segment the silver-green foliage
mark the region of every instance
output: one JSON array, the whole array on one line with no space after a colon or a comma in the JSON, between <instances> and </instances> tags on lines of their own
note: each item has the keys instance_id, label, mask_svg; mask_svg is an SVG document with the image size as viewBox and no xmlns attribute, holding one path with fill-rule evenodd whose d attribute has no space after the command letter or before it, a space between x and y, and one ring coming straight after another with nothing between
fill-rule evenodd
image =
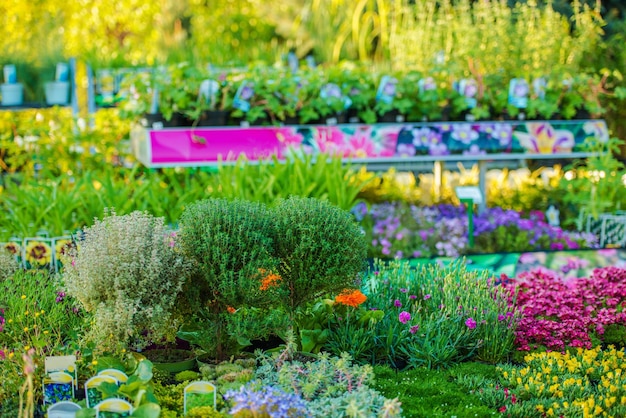
<instances>
[{"instance_id":1,"label":"silver-green foliage","mask_svg":"<svg viewBox=\"0 0 626 418\"><path fill-rule=\"evenodd\" d=\"M175 237L164 224L163 219L141 212L118 216L111 211L84 231L84 238L70 254L72 261L66 265L63 276L69 294L76 297L86 310L93 313L93 325L88 332L88 338L93 339L100 349L115 349L119 345L139 349L164 338L172 338L179 324L171 315L178 295L186 276L186 263L176 247Z\"/></svg>"},{"instance_id":2,"label":"silver-green foliage","mask_svg":"<svg viewBox=\"0 0 626 418\"><path fill-rule=\"evenodd\" d=\"M0 282L1 282L12 276L19 268L19 265L14 255L9 252L4 250L0 248Z\"/></svg>"},{"instance_id":3,"label":"silver-green foliage","mask_svg":"<svg viewBox=\"0 0 626 418\"><path fill-rule=\"evenodd\" d=\"M401 407L397 399L389 400L370 387L373 383L374 376L372 367L368 365L361 366L352 363L352 358L344 352L340 357L332 357L327 353L321 354L311 362L303 362L295 360L285 361L284 353L280 356L263 354L259 356L260 365L256 371L256 378L264 385L271 385L300 395L308 404L308 409L313 417L363 417L367 418L388 417L401 417Z\"/></svg>"}]
</instances>

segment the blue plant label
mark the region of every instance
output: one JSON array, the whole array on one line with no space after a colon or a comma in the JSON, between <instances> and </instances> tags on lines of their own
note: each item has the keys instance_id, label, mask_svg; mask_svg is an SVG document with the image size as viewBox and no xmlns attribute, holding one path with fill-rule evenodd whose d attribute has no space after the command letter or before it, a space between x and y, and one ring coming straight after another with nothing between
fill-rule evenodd
<instances>
[{"instance_id":1,"label":"blue plant label","mask_svg":"<svg viewBox=\"0 0 626 418\"><path fill-rule=\"evenodd\" d=\"M552 205L551 204L546 212L546 217L549 225L557 227L560 226L559 216L560 212L555 206Z\"/></svg>"},{"instance_id":2,"label":"blue plant label","mask_svg":"<svg viewBox=\"0 0 626 418\"><path fill-rule=\"evenodd\" d=\"M469 108L475 108L477 105L477 101L476 96L478 92L478 86L476 80L472 79L462 79L458 84L458 92L464 97Z\"/></svg>"},{"instance_id":3,"label":"blue plant label","mask_svg":"<svg viewBox=\"0 0 626 418\"><path fill-rule=\"evenodd\" d=\"M436 90L437 85L433 77L426 77L428 78L424 78L420 79L418 83L418 87L420 95L423 95L425 92L430 91Z\"/></svg>"},{"instance_id":4,"label":"blue plant label","mask_svg":"<svg viewBox=\"0 0 626 418\"><path fill-rule=\"evenodd\" d=\"M289 52L288 56L287 54L287 59L288 65L292 73L294 73L298 70L299 66L299 61L295 53L293 52Z\"/></svg>"},{"instance_id":5,"label":"blue plant label","mask_svg":"<svg viewBox=\"0 0 626 418\"><path fill-rule=\"evenodd\" d=\"M233 103L233 107L247 113L250 109L251 106L250 101L254 94L254 87L253 83L244 80L241 84L236 93Z\"/></svg>"},{"instance_id":6,"label":"blue plant label","mask_svg":"<svg viewBox=\"0 0 626 418\"><path fill-rule=\"evenodd\" d=\"M382 77L377 91L376 98L376 102L382 102L387 104L391 104L396 96L396 89L398 81L397 79L386 75Z\"/></svg>"},{"instance_id":7,"label":"blue plant label","mask_svg":"<svg viewBox=\"0 0 626 418\"><path fill-rule=\"evenodd\" d=\"M305 58L306 62L309 68L314 69L312 68L316 68L316 64L315 60L313 56L310 55Z\"/></svg>"},{"instance_id":8,"label":"blue plant label","mask_svg":"<svg viewBox=\"0 0 626 418\"><path fill-rule=\"evenodd\" d=\"M57 63L56 68L55 81L61 82L65 82L69 81L69 66L65 63Z\"/></svg>"},{"instance_id":9,"label":"blue plant label","mask_svg":"<svg viewBox=\"0 0 626 418\"><path fill-rule=\"evenodd\" d=\"M216 105L217 100L217 96L220 88L220 84L214 80L207 79L202 81L200 85L198 99L202 101L202 98L213 107Z\"/></svg>"},{"instance_id":10,"label":"blue plant label","mask_svg":"<svg viewBox=\"0 0 626 418\"><path fill-rule=\"evenodd\" d=\"M538 77L533 80L533 90L534 94L537 98L541 100L545 99L547 84L547 80L543 77Z\"/></svg>"},{"instance_id":11,"label":"blue plant label","mask_svg":"<svg viewBox=\"0 0 626 418\"><path fill-rule=\"evenodd\" d=\"M17 78L16 69L15 65L10 64L8 65L4 65L3 69L4 75L4 82L7 84L13 84L17 83Z\"/></svg>"},{"instance_id":12,"label":"blue plant label","mask_svg":"<svg viewBox=\"0 0 626 418\"><path fill-rule=\"evenodd\" d=\"M53 404L62 401L67 401L73 398L74 394L74 382L73 378L70 374L62 372L51 372L43 379L42 386L44 394L44 404Z\"/></svg>"},{"instance_id":13,"label":"blue plant label","mask_svg":"<svg viewBox=\"0 0 626 418\"><path fill-rule=\"evenodd\" d=\"M529 87L528 83L525 79L521 78L515 78L510 81L509 88L508 103L513 106L520 109L526 108L528 103Z\"/></svg>"}]
</instances>

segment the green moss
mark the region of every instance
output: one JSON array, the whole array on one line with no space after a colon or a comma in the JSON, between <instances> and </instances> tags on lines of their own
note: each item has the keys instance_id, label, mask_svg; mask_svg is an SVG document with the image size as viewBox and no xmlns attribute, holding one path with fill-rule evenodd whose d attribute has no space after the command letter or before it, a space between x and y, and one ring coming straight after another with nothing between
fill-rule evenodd
<instances>
[{"instance_id":1,"label":"green moss","mask_svg":"<svg viewBox=\"0 0 626 418\"><path fill-rule=\"evenodd\" d=\"M417 369L398 372L386 366L376 366L374 370L376 377L375 388L388 398L398 397L402 404L403 416L408 417L426 417L431 418L456 416L458 418L468 418L498 416L497 412L483 404L476 396L470 394L468 389L457 380L462 377L471 376L480 381L491 379L496 376L496 366L477 363L464 363L447 370L439 370Z\"/></svg>"}]
</instances>

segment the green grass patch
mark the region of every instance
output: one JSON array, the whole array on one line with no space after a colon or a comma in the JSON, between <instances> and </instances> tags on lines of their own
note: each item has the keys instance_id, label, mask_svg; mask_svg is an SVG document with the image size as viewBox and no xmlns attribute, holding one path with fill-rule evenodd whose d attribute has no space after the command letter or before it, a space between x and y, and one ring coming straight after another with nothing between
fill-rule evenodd
<instances>
[{"instance_id":1,"label":"green grass patch","mask_svg":"<svg viewBox=\"0 0 626 418\"><path fill-rule=\"evenodd\" d=\"M398 372L386 366L378 366L374 368L376 379L375 388L388 398L398 397L402 403L403 415L408 418L413 417L426 417L430 418L445 417L468 418L500 416L498 412L481 402L477 396L470 394L470 388L478 387L489 382L493 382L497 377L496 366L479 363L463 363L446 370L430 370L425 368L402 371Z\"/></svg>"}]
</instances>

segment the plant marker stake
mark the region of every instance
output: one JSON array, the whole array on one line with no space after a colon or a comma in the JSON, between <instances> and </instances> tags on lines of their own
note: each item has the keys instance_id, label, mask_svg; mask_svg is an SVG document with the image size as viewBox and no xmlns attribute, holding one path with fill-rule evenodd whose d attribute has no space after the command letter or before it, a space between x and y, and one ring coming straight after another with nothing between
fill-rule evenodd
<instances>
[{"instance_id":1,"label":"plant marker stake","mask_svg":"<svg viewBox=\"0 0 626 418\"><path fill-rule=\"evenodd\" d=\"M461 203L466 205L467 209L468 221L468 238L469 248L474 248L474 237L473 232L474 232L473 209L473 199L460 199Z\"/></svg>"}]
</instances>

